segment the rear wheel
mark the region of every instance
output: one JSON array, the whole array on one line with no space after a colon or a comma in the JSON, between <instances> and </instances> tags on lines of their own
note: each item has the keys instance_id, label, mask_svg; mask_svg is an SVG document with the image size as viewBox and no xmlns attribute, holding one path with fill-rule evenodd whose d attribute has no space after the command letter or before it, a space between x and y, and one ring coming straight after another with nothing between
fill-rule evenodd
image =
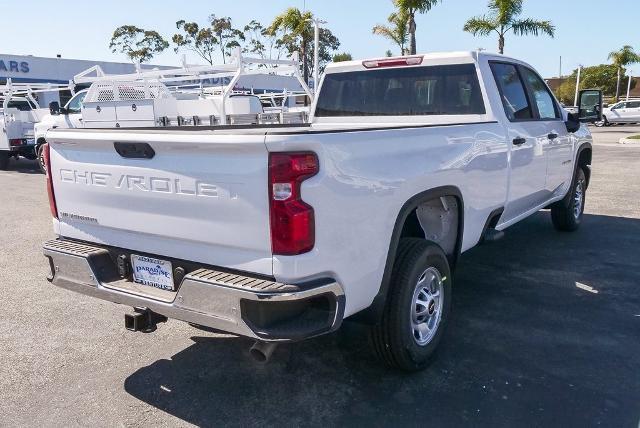
<instances>
[{"instance_id":1,"label":"rear wheel","mask_svg":"<svg viewBox=\"0 0 640 428\"><path fill-rule=\"evenodd\" d=\"M594 123L597 127L610 126L610 124L605 116L603 116L602 119L602 121L598 121Z\"/></svg>"},{"instance_id":2,"label":"rear wheel","mask_svg":"<svg viewBox=\"0 0 640 428\"><path fill-rule=\"evenodd\" d=\"M9 166L9 160L10 156L8 151L0 151L0 170L7 170Z\"/></svg>"},{"instance_id":3,"label":"rear wheel","mask_svg":"<svg viewBox=\"0 0 640 428\"><path fill-rule=\"evenodd\" d=\"M381 321L371 329L371 339L374 350L380 359L389 366L408 371L416 371L424 368L429 364L441 339L450 312L452 279L447 258L443 250L435 243L421 239L401 239L392 275L389 293Z\"/></svg>"},{"instance_id":4,"label":"rear wheel","mask_svg":"<svg viewBox=\"0 0 640 428\"><path fill-rule=\"evenodd\" d=\"M586 178L583 169L578 166L568 198L560 201L551 207L551 216L554 227L558 230L563 231L573 231L577 230L581 223L583 215L587 186Z\"/></svg>"},{"instance_id":5,"label":"rear wheel","mask_svg":"<svg viewBox=\"0 0 640 428\"><path fill-rule=\"evenodd\" d=\"M42 172L46 174L46 166L44 156L44 144L40 144L36 150L37 150L37 158L39 166Z\"/></svg>"}]
</instances>

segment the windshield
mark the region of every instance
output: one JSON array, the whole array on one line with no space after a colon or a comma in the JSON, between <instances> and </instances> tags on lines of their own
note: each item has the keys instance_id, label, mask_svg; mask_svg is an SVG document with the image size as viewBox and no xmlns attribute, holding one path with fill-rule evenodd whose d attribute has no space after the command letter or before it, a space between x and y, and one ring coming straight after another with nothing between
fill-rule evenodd
<instances>
[{"instance_id":1,"label":"windshield","mask_svg":"<svg viewBox=\"0 0 640 428\"><path fill-rule=\"evenodd\" d=\"M27 99L21 98L23 99L14 99L10 100L8 104L8 108L11 108L16 109L20 111L31 111L34 107Z\"/></svg>"}]
</instances>

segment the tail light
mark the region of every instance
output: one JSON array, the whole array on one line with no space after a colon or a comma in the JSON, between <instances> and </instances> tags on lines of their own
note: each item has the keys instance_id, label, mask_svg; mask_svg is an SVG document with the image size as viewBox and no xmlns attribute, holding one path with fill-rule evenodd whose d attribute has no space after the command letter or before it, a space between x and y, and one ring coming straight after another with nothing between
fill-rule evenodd
<instances>
[{"instance_id":1,"label":"tail light","mask_svg":"<svg viewBox=\"0 0 640 428\"><path fill-rule=\"evenodd\" d=\"M20 139L10 139L9 142L10 146L14 147L19 146L26 144L26 140Z\"/></svg>"},{"instance_id":2,"label":"tail light","mask_svg":"<svg viewBox=\"0 0 640 428\"><path fill-rule=\"evenodd\" d=\"M284 152L280 153L271 153L269 157L269 184L271 235L273 253L280 255L297 255L310 251L315 243L315 228L314 211L312 207L304 202L301 197L301 183L319 172L319 165L317 155L311 152Z\"/></svg>"},{"instance_id":3,"label":"tail light","mask_svg":"<svg viewBox=\"0 0 640 428\"><path fill-rule=\"evenodd\" d=\"M50 148L48 143L43 145L43 155L46 168L46 179L48 195L51 213L53 217L57 219L58 215L53 186L51 167L50 160Z\"/></svg>"}]
</instances>

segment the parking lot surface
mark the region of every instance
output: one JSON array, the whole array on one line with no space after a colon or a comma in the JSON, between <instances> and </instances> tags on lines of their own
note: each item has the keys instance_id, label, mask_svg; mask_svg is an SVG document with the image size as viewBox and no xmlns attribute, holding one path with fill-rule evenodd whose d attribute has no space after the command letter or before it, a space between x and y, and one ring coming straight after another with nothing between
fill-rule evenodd
<instances>
[{"instance_id":1,"label":"parking lot surface","mask_svg":"<svg viewBox=\"0 0 640 428\"><path fill-rule=\"evenodd\" d=\"M44 180L35 163L22 160L9 171L0 171L0 289L3 303L0 312L0 426L188 426L306 425L535 426L596 426L637 427L640 419L640 176L640 145L616 145L620 133L640 133L638 126L595 129L593 172L583 224L577 233L560 233L553 230L548 213L544 211L508 229L504 240L477 247L464 254L455 279L452 318L434 364L423 372L410 375L388 370L371 358L364 327L347 321L338 333L297 344L280 346L267 366L249 359L250 340L204 332L177 321L169 321L152 334L130 333L123 328L123 314L129 309L52 287L45 279L48 268L40 244L53 236Z\"/></svg>"}]
</instances>

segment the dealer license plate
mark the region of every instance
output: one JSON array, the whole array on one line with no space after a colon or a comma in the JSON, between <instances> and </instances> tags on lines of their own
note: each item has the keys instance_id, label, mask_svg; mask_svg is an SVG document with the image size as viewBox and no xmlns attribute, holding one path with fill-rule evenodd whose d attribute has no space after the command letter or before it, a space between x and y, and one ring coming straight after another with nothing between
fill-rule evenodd
<instances>
[{"instance_id":1,"label":"dealer license plate","mask_svg":"<svg viewBox=\"0 0 640 428\"><path fill-rule=\"evenodd\" d=\"M171 262L159 259L143 256L135 255L131 254L131 260L134 282L166 290L174 291L173 271Z\"/></svg>"}]
</instances>

